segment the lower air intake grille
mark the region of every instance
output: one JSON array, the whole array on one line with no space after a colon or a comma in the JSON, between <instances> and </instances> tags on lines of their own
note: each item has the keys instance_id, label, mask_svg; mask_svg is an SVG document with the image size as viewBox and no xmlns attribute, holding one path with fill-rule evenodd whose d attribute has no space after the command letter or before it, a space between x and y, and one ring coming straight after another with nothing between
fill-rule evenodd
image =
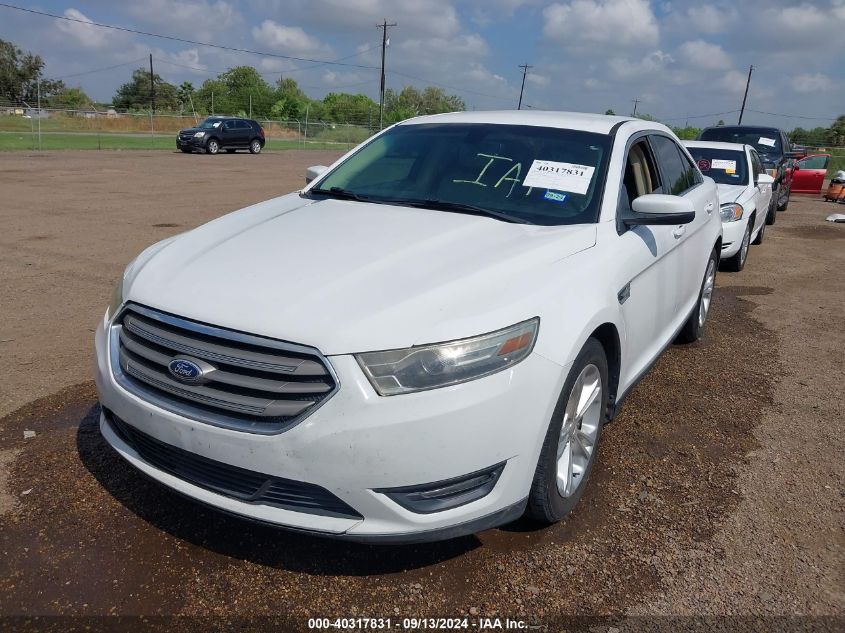
<instances>
[{"instance_id":1,"label":"lower air intake grille","mask_svg":"<svg viewBox=\"0 0 845 633\"><path fill-rule=\"evenodd\" d=\"M200 487L225 496L249 503L267 505L304 513L344 518L361 519L361 515L333 494L321 487L313 484L284 479L248 470L206 458L162 442L134 428L107 411L106 420L114 432L137 452L143 460L157 468Z\"/></svg>"}]
</instances>

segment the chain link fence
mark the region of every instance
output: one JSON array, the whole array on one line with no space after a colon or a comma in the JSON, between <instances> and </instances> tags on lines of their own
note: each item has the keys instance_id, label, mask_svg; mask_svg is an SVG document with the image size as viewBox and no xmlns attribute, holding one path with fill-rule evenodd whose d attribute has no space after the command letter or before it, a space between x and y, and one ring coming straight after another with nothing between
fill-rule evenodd
<instances>
[{"instance_id":1,"label":"chain link fence","mask_svg":"<svg viewBox=\"0 0 845 633\"><path fill-rule=\"evenodd\" d=\"M206 117L200 115L160 113L117 112L113 110L78 110L6 106L0 105L0 149L175 149L175 137L179 130L195 126ZM371 136L376 130L367 125L357 125L316 120L275 120L254 118L264 127L268 150L301 148L320 149L334 148L341 149L351 148Z\"/></svg>"}]
</instances>

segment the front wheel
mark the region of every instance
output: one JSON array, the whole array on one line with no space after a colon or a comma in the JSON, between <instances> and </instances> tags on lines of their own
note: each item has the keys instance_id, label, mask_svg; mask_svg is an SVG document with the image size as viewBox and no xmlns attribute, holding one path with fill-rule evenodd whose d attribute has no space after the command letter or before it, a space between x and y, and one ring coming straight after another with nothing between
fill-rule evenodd
<instances>
[{"instance_id":1,"label":"front wheel","mask_svg":"<svg viewBox=\"0 0 845 633\"><path fill-rule=\"evenodd\" d=\"M791 193L791 185L787 189L787 194L784 202L783 202L777 206L777 211L786 211L789 204Z\"/></svg>"},{"instance_id":2,"label":"front wheel","mask_svg":"<svg viewBox=\"0 0 845 633\"><path fill-rule=\"evenodd\" d=\"M219 152L220 148L219 142L215 138L208 141L206 146L206 150L208 154L215 155Z\"/></svg>"},{"instance_id":3,"label":"front wheel","mask_svg":"<svg viewBox=\"0 0 845 633\"><path fill-rule=\"evenodd\" d=\"M259 154L262 149L260 141L256 139L250 143L249 149L250 153L255 154Z\"/></svg>"},{"instance_id":4,"label":"front wheel","mask_svg":"<svg viewBox=\"0 0 845 633\"><path fill-rule=\"evenodd\" d=\"M691 343L700 339L710 310L715 284L715 280L718 261L718 255L714 248L709 257L696 306L679 333L676 340L682 343Z\"/></svg>"},{"instance_id":5,"label":"front wheel","mask_svg":"<svg viewBox=\"0 0 845 633\"><path fill-rule=\"evenodd\" d=\"M752 242L753 245L759 245L763 243L765 230L767 223L765 220L761 225L757 235Z\"/></svg>"},{"instance_id":6,"label":"front wheel","mask_svg":"<svg viewBox=\"0 0 845 633\"><path fill-rule=\"evenodd\" d=\"M744 232L739 250L734 256L728 259L724 260L724 265L725 269L734 272L738 272L742 270L746 262L751 238L751 231L753 219L752 217L747 224Z\"/></svg>"},{"instance_id":7,"label":"front wheel","mask_svg":"<svg viewBox=\"0 0 845 633\"><path fill-rule=\"evenodd\" d=\"M595 460L607 408L608 390L608 367L603 347L596 339L590 338L573 363L554 412L543 445L530 491L526 515L544 523L556 523L572 511L583 493Z\"/></svg>"},{"instance_id":8,"label":"front wheel","mask_svg":"<svg viewBox=\"0 0 845 633\"><path fill-rule=\"evenodd\" d=\"M776 221L776 216L777 212L776 208L776 204L773 199L769 206L769 209L766 218L765 223L768 225L773 225Z\"/></svg>"}]
</instances>

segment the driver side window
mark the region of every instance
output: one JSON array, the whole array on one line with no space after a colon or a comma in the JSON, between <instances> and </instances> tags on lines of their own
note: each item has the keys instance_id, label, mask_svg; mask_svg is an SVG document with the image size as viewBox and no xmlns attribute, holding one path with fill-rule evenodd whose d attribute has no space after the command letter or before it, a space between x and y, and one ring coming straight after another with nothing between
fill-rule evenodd
<instances>
[{"instance_id":1,"label":"driver side window","mask_svg":"<svg viewBox=\"0 0 845 633\"><path fill-rule=\"evenodd\" d=\"M632 145L626 158L623 180L624 193L622 197L627 204L627 208L631 209L634 199L640 196L660 191L660 184L658 174L650 148L644 137Z\"/></svg>"}]
</instances>

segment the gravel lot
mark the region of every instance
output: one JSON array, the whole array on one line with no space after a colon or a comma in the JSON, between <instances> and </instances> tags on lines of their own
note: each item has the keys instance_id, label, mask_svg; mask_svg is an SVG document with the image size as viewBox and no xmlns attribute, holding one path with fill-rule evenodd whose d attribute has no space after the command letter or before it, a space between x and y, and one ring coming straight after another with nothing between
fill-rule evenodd
<instances>
[{"instance_id":1,"label":"gravel lot","mask_svg":"<svg viewBox=\"0 0 845 633\"><path fill-rule=\"evenodd\" d=\"M305 630L308 617L495 616L517 618L550 630L612 625L619 630L704 627L700 630L841 630L845 623L845 467L843 363L845 352L845 226L823 222L834 206L798 195L751 253L743 273L722 273L704 341L694 345L670 348L627 401L622 415L606 430L593 480L577 511L561 525L542 529L525 522L438 545L378 547L334 542L257 527L194 505L136 474L105 445L96 427L97 406L92 377L93 328L123 267L144 246L235 209L300 187L306 165L331 162L335 153L294 151L259 155L190 156L170 153L73 152L0 155L0 449L0 616L223 616L243 627L272 624ZM141 625L142 620L17 620L6 620L22 628ZM153 619L142 626L162 629L173 621ZM608 616L611 620L565 620L571 616ZM678 616L735 616L731 619L682 619ZM187 618L185 626L218 621Z\"/></svg>"}]
</instances>

